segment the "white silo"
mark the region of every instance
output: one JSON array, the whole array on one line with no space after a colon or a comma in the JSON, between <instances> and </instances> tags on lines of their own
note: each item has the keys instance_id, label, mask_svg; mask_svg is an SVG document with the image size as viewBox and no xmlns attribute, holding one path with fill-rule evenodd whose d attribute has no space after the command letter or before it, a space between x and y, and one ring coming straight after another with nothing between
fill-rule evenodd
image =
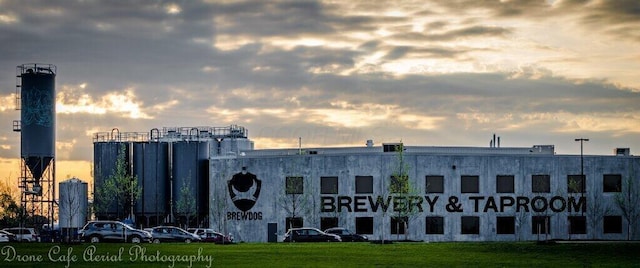
<instances>
[{"instance_id":1,"label":"white silo","mask_svg":"<svg viewBox=\"0 0 640 268\"><path fill-rule=\"evenodd\" d=\"M61 229L63 239L68 238L77 238L77 231L84 226L88 218L88 184L76 178L73 178L59 183L59 225Z\"/></svg>"}]
</instances>

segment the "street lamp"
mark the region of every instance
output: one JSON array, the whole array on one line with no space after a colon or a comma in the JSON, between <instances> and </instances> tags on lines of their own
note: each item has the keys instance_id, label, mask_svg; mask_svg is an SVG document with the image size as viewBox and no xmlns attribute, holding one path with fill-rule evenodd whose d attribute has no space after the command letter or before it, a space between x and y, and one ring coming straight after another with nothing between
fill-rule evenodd
<instances>
[{"instance_id":1,"label":"street lamp","mask_svg":"<svg viewBox=\"0 0 640 268\"><path fill-rule=\"evenodd\" d=\"M584 194L585 190L586 179L584 175L584 169L583 150L583 142L589 141L589 139L587 138L576 138L575 141L580 141L580 145L581 167L581 197L584 198Z\"/></svg>"}]
</instances>

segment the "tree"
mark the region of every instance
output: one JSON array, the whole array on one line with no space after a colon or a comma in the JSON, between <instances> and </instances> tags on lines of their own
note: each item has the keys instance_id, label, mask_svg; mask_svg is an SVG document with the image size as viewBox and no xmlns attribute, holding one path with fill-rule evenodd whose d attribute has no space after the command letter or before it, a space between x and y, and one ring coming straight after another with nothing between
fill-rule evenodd
<instances>
[{"instance_id":1,"label":"tree","mask_svg":"<svg viewBox=\"0 0 640 268\"><path fill-rule=\"evenodd\" d=\"M628 176L623 182L622 191L615 194L615 203L622 213L623 217L627 220L627 240L630 240L634 237L638 221L640 217L640 189L631 176Z\"/></svg>"},{"instance_id":2,"label":"tree","mask_svg":"<svg viewBox=\"0 0 640 268\"><path fill-rule=\"evenodd\" d=\"M310 205L309 196L304 189L304 178L300 176L291 176L285 178L285 187L283 192L278 199L279 206L286 212L289 218L287 226L286 225L287 230L294 227L294 221L302 215L305 215L309 213Z\"/></svg>"},{"instance_id":3,"label":"tree","mask_svg":"<svg viewBox=\"0 0 640 268\"><path fill-rule=\"evenodd\" d=\"M186 221L184 227L188 229L191 218L196 214L196 208L195 199L191 189L190 183L185 179L180 189L180 194L179 192L180 197L176 203L176 211L178 214L178 216L183 216Z\"/></svg>"},{"instance_id":4,"label":"tree","mask_svg":"<svg viewBox=\"0 0 640 268\"><path fill-rule=\"evenodd\" d=\"M79 180L74 178L73 181L68 181L60 190L59 210L60 214L59 217L61 225L67 222L66 226L59 226L65 228L63 233L65 242L71 242L73 231L82 226L74 226L74 219L75 219L86 214L81 211L82 206L82 202L86 202L86 200L80 200L80 195L82 188L82 184Z\"/></svg>"},{"instance_id":5,"label":"tree","mask_svg":"<svg viewBox=\"0 0 640 268\"><path fill-rule=\"evenodd\" d=\"M22 207L17 204L15 194L15 189L13 188L4 181L0 181L0 227L10 227L19 225L21 218L25 214Z\"/></svg>"},{"instance_id":6,"label":"tree","mask_svg":"<svg viewBox=\"0 0 640 268\"><path fill-rule=\"evenodd\" d=\"M117 209L117 218L122 219L133 214L134 203L139 199L142 193L142 189L138 184L137 177L130 174L125 158L125 145L123 144L120 149L113 172L100 186L96 185L94 203L94 207L97 213L107 213L109 208L113 205L115 205Z\"/></svg>"},{"instance_id":7,"label":"tree","mask_svg":"<svg viewBox=\"0 0 640 268\"><path fill-rule=\"evenodd\" d=\"M588 223L592 231L592 239L597 239L596 235L601 224L605 215L609 214L612 210L610 204L605 202L600 194L596 193L596 191L591 191L589 202L587 202L587 215L589 215Z\"/></svg>"},{"instance_id":8,"label":"tree","mask_svg":"<svg viewBox=\"0 0 640 268\"><path fill-rule=\"evenodd\" d=\"M403 224L405 240L407 240L407 238L409 227L409 222L419 214L420 212L417 205L421 200L416 200L419 196L419 192L411 183L409 179L409 170L411 169L410 165L406 162L405 155L405 149L402 143L401 143L395 147L396 155L396 162L389 186L390 191L394 198L393 214L396 220L396 224L397 235L400 236L400 226Z\"/></svg>"}]
</instances>

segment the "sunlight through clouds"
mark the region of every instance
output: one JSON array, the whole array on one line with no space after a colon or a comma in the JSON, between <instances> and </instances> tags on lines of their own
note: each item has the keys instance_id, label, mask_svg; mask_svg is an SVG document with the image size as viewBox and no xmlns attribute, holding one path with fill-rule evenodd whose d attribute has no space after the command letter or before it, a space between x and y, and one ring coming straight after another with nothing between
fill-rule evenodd
<instances>
[{"instance_id":1,"label":"sunlight through clouds","mask_svg":"<svg viewBox=\"0 0 640 268\"><path fill-rule=\"evenodd\" d=\"M95 99L87 93L76 93L81 91L87 84L82 84L76 88L65 86L58 92L57 97L56 112L62 114L86 113L89 114L103 114L112 113L121 114L133 119L149 119L154 118L142 111L143 104L139 102L132 88L128 88L120 92L110 92L104 95L99 99Z\"/></svg>"}]
</instances>

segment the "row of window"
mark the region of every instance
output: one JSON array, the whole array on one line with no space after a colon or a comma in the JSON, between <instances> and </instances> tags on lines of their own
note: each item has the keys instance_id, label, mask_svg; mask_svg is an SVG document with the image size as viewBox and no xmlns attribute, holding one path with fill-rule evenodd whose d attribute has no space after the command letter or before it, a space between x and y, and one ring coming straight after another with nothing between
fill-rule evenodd
<instances>
[{"instance_id":1,"label":"row of window","mask_svg":"<svg viewBox=\"0 0 640 268\"><path fill-rule=\"evenodd\" d=\"M531 175L531 188L533 193L551 193L551 175ZM438 175L429 175L425 177L425 193L444 193L445 189L444 176ZM461 193L479 193L480 188L480 184L479 176L473 175L463 175L460 177ZM586 192L585 175L567 175L567 193L582 193ZM603 192L620 192L622 187L622 176L619 174L605 174L603 177ZM515 193L514 175L498 175L496 178L496 193ZM373 193L373 176L355 176L355 190L356 194L369 194ZM338 194L338 177L320 177L321 190L321 194ZM303 177L286 177L286 194L302 194L304 189L303 181ZM408 188L403 187L392 187L396 184L401 184L407 181L392 176L391 180L392 188L391 186L392 193L397 192L402 192Z\"/></svg>"},{"instance_id":2,"label":"row of window","mask_svg":"<svg viewBox=\"0 0 640 268\"><path fill-rule=\"evenodd\" d=\"M445 217L439 216L427 216L425 222L425 234L440 235L444 234L445 226ZM496 219L496 234L515 234L516 230L516 217L510 216L498 216ZM622 216L604 216L602 224L604 234L621 234L623 223ZM480 217L476 216L461 216L461 234L480 234ZM549 234L550 230L550 216L531 216L531 234ZM569 234L587 234L587 221L586 216L568 216L568 222ZM355 217L355 232L359 234L374 234L373 217ZM405 234L405 224L407 221L407 217L390 217L390 234ZM321 229L323 230L340 225L337 217L323 217L321 220ZM302 218L286 218L287 228L303 227L303 222Z\"/></svg>"}]
</instances>

